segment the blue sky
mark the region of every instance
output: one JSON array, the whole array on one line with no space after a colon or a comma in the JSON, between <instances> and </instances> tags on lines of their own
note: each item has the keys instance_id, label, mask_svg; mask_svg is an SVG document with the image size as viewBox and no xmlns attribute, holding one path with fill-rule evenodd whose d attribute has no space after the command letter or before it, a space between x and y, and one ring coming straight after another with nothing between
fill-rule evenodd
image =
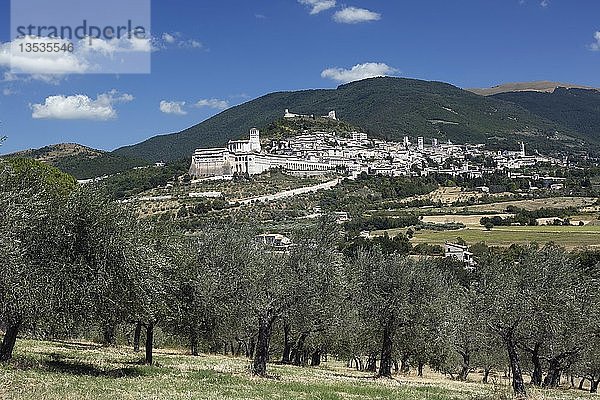
<instances>
[{"instance_id":1,"label":"blue sky","mask_svg":"<svg viewBox=\"0 0 600 400\"><path fill-rule=\"evenodd\" d=\"M9 137L0 150L4 153L61 142L74 142L106 150L138 142L158 134L176 132L202 121L226 108L273 91L313 88L333 88L343 82L373 75L390 75L448 82L461 87L485 87L506 82L541 80L552 80L600 87L600 33L600 2L593 0L568 1L564 0L425 0L413 1L391 0L154 0L152 4L152 73L138 75L44 74L13 76L0 53L0 133ZM10 43L10 1L0 0L0 46ZM250 127L240 127L241 135Z\"/></svg>"}]
</instances>

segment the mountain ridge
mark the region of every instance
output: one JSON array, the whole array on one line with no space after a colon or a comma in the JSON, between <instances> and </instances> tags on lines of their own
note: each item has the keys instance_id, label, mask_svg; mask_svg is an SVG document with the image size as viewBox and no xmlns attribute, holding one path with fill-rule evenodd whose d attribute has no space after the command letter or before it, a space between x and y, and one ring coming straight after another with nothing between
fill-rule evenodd
<instances>
[{"instance_id":1,"label":"mountain ridge","mask_svg":"<svg viewBox=\"0 0 600 400\"><path fill-rule=\"evenodd\" d=\"M263 130L273 121L282 117L284 109L289 108L293 112L320 115L325 115L331 110L336 110L340 119L350 124L362 127L373 137L392 140L401 140L404 135L432 137L459 142L486 142L513 146L519 140L533 141L545 148L556 141L554 148L580 145L583 138L577 133L558 124L540 117L513 103L478 95L443 82L427 81L403 78L379 77L345 84L333 89L316 89L270 93L222 112L203 122L178 133L156 136L137 144L120 148L112 153L117 155L144 159L149 162L177 160L191 155L197 147L223 147L228 140L241 138L252 126Z\"/></svg>"},{"instance_id":2,"label":"mountain ridge","mask_svg":"<svg viewBox=\"0 0 600 400\"><path fill-rule=\"evenodd\" d=\"M600 126L600 90L555 88L552 92L526 91L502 93L485 97L442 82L424 81L402 78L374 78L342 85L334 89L311 89L296 91L283 91L267 94L229 109L178 133L160 134L140 143L108 152L74 144L57 144L7 155L30 157L45 161L81 179L113 174L135 167L161 161L172 162L190 158L196 147L224 147L228 140L244 138L251 127L257 127L263 131L265 137L280 137L293 127L300 132L306 128L306 121L288 121L282 125L284 109L301 114L325 115L335 109L340 120L327 129L337 130L361 129L374 138L401 141L403 136L434 138L461 143L486 143L489 147L499 149L518 148L518 141L526 141L531 148L542 152L595 151L599 148L600 134L596 128Z\"/></svg>"},{"instance_id":3,"label":"mountain ridge","mask_svg":"<svg viewBox=\"0 0 600 400\"><path fill-rule=\"evenodd\" d=\"M58 144L48 145L41 148L24 150L2 156L2 158L29 158L49 164L73 176L78 179L88 179L118 173L128 169L149 164L145 160L121 156L105 151L74 143L60 143Z\"/></svg>"},{"instance_id":4,"label":"mountain ridge","mask_svg":"<svg viewBox=\"0 0 600 400\"><path fill-rule=\"evenodd\" d=\"M600 140L600 91L592 89L566 88L559 87L551 93L530 91L501 93L491 97L516 104L545 119L553 121L572 130L577 131L589 138L596 140Z\"/></svg>"},{"instance_id":5,"label":"mountain ridge","mask_svg":"<svg viewBox=\"0 0 600 400\"><path fill-rule=\"evenodd\" d=\"M466 90L482 96L492 96L498 94L512 92L528 92L526 91L553 93L558 88L577 89L600 90L589 86L574 84L564 83L549 81L533 81L531 82L516 82L500 84L489 88L469 88L464 90Z\"/></svg>"}]
</instances>

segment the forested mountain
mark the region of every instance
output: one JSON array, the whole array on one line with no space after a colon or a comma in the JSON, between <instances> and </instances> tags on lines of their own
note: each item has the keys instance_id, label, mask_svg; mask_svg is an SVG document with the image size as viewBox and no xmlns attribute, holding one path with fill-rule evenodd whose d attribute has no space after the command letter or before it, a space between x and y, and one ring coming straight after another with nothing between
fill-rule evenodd
<instances>
[{"instance_id":1,"label":"forested mountain","mask_svg":"<svg viewBox=\"0 0 600 400\"><path fill-rule=\"evenodd\" d=\"M288 108L294 113L324 115L335 109L339 118L348 123L363 128L374 137L399 140L405 135L431 137L458 142L471 142L502 143L504 147L509 147L524 139L542 149L581 145L579 134L531 113L518 105L495 98L483 97L445 83L399 78L381 77L350 83L331 90L310 90L273 93L227 110L201 123L179 133L154 137L139 144L118 149L113 154L127 157L142 158L148 161L174 160L190 156L197 147L223 146L228 140L241 138L251 127L266 128L274 121L282 117L284 109Z\"/></svg>"},{"instance_id":2,"label":"forested mountain","mask_svg":"<svg viewBox=\"0 0 600 400\"><path fill-rule=\"evenodd\" d=\"M532 113L578 132L596 140L600 138L600 91L594 89L590 90L571 88L564 88L560 87L550 93L534 92L530 91L526 92L515 92L498 94L492 97L501 100L510 101L526 109Z\"/></svg>"}]
</instances>

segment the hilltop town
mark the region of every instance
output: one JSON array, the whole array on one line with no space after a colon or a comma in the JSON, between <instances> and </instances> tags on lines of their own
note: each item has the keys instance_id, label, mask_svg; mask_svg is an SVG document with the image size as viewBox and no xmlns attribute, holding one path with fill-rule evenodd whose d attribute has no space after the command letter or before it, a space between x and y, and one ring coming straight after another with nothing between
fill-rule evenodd
<instances>
[{"instance_id":1,"label":"hilltop town","mask_svg":"<svg viewBox=\"0 0 600 400\"><path fill-rule=\"evenodd\" d=\"M450 141L442 144L437 138L413 137L405 136L401 142L395 142L372 138L366 133L357 131L351 132L301 131L287 138L277 139L261 138L258 128L251 128L248 140L229 141L225 148L197 149L192 158L190 175L197 179L212 178L229 178L235 175L257 175L274 168L279 168L294 174L313 175L328 171L344 172L355 176L363 172L372 175L395 176L425 176L436 174L474 178L500 171L508 173L527 167L534 167L539 164L565 166L568 159L559 159L537 153L528 155L525 142L520 142L520 149L490 150L483 144L455 144ZM286 108L283 119L315 119L314 115L293 114ZM337 120L336 111L331 111L328 115L320 118ZM563 178L557 177L545 177L556 185Z\"/></svg>"}]
</instances>

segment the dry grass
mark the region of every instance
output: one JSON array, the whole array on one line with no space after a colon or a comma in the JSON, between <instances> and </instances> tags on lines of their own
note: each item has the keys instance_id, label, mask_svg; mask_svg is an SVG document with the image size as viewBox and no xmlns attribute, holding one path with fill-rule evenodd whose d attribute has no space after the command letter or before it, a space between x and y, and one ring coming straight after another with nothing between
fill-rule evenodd
<instances>
[{"instance_id":1,"label":"dry grass","mask_svg":"<svg viewBox=\"0 0 600 400\"><path fill-rule=\"evenodd\" d=\"M424 378L400 375L392 379L374 380L371 375L346 368L342 363L331 361L318 368L300 368L269 364L271 379L254 378L248 373L249 360L222 356L190 357L178 351L164 350L157 351L156 358L158 365L151 367L139 364L140 356L125 348L105 349L89 343L67 343L39 342L20 340L14 362L0 366L0 399L243 399L391 399L444 400L448 399L499 400L512 398L507 380L495 376L493 384L485 385L475 382L480 377L473 374L473 381L465 383L453 381L427 370ZM565 400L593 398L586 394L574 390L554 391L531 391L531 399Z\"/></svg>"}]
</instances>

